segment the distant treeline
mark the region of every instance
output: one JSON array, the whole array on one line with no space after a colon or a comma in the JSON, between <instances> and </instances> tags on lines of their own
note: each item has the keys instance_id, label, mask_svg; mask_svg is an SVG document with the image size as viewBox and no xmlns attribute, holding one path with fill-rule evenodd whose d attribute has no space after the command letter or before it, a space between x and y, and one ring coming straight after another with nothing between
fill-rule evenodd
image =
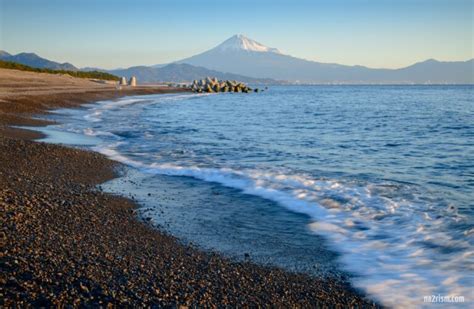
<instances>
[{"instance_id":1,"label":"distant treeline","mask_svg":"<svg viewBox=\"0 0 474 309\"><path fill-rule=\"evenodd\" d=\"M118 81L119 77L108 73L96 71L77 71L59 70L55 70L44 68L35 68L25 65L13 62L6 61L0 60L0 68L20 70L23 71L27 71L43 73L58 74L66 74L74 77L83 78L99 79L104 80L109 80Z\"/></svg>"}]
</instances>

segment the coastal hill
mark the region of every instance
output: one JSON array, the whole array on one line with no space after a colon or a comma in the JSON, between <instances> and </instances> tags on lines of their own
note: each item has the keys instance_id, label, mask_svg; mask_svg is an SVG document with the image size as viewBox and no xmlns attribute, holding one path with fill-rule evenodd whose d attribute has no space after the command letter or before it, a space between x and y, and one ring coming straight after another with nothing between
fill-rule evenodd
<instances>
[{"instance_id":1,"label":"coastal hill","mask_svg":"<svg viewBox=\"0 0 474 309\"><path fill-rule=\"evenodd\" d=\"M266 76L273 79L304 83L403 83L440 83L469 84L474 83L474 59L466 61L446 62L437 61L432 59L399 69L375 69L362 66L351 66L329 63L324 63L306 60L283 54L278 49L265 46L242 35L235 35L214 48L194 56L176 62L185 63L214 70L256 77Z\"/></svg>"},{"instance_id":2,"label":"coastal hill","mask_svg":"<svg viewBox=\"0 0 474 309\"><path fill-rule=\"evenodd\" d=\"M24 71L40 73L58 74L63 75L68 75L72 77L92 79L114 81L118 81L119 77L111 74L107 72L99 71L89 71L67 70L62 69L58 70L47 68L39 68L33 67L15 62L0 60L0 69L6 69Z\"/></svg>"},{"instance_id":3,"label":"coastal hill","mask_svg":"<svg viewBox=\"0 0 474 309\"><path fill-rule=\"evenodd\" d=\"M48 69L57 70L78 71L78 68L73 65L69 63L61 63L49 60L41 57L34 53L21 53L14 55L8 53L8 52L0 50L0 60L11 62L19 63L25 65L35 68Z\"/></svg>"}]
</instances>

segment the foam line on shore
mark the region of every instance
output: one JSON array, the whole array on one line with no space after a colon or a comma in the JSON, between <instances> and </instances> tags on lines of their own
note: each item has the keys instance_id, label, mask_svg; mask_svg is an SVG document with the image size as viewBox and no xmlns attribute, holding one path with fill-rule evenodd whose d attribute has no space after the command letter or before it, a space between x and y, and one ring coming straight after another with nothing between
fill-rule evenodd
<instances>
[{"instance_id":1,"label":"foam line on shore","mask_svg":"<svg viewBox=\"0 0 474 309\"><path fill-rule=\"evenodd\" d=\"M341 260L347 271L357 275L354 279L354 284L385 304L394 307L412 306L420 303L419 295L431 295L441 293L448 295L468 295L469 275L460 273L454 274L450 270L453 264L465 264L466 271L473 267L468 263L474 256L473 252L454 253L447 255L448 259L439 259L436 267L431 262L436 251L426 247L422 243L429 243L441 250L454 247L468 248L467 240L455 238L447 233L437 232L432 234L430 225L437 226L447 223L440 219L433 219L426 213L419 213L410 209L417 206L405 204L376 195L378 189L370 185L366 187L351 187L346 184L331 180L315 180L299 175L274 174L255 170L248 171L178 166L170 164L147 164L131 159L117 151L115 145L108 147L96 147L95 150L115 160L136 168L145 173L175 176L193 177L208 182L215 182L228 187L239 189L245 194L255 195L274 201L292 211L308 215L315 221L307 227L312 231L329 239L332 248L342 253ZM404 219L395 214L395 210L405 212ZM417 285L406 285L408 279ZM454 221L458 214L451 214ZM404 223L396 225L397 220ZM395 296L394 290L399 291Z\"/></svg>"}]
</instances>

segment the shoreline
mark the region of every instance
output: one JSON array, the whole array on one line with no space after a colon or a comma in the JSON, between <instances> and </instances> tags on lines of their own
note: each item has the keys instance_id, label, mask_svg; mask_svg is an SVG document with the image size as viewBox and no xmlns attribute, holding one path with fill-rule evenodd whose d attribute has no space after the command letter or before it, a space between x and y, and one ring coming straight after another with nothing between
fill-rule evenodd
<instances>
[{"instance_id":1,"label":"shoreline","mask_svg":"<svg viewBox=\"0 0 474 309\"><path fill-rule=\"evenodd\" d=\"M41 137L40 133L23 129L13 129L9 126L45 126L53 123L45 120L31 118L41 114L48 114L50 110L61 108L74 108L92 102L103 100L114 99L125 96L185 92L187 89L156 86L123 87L120 91L113 85L97 83L68 76L54 75L46 73L35 73L12 70L0 69L0 133L4 136L12 136L17 137L20 133L24 138L35 139Z\"/></svg>"},{"instance_id":2,"label":"shoreline","mask_svg":"<svg viewBox=\"0 0 474 309\"><path fill-rule=\"evenodd\" d=\"M148 88L119 91L112 89L57 93L49 95L13 95L0 97L0 205L4 226L2 230L2 274L0 278L3 306L29 305L44 306L67 304L80 305L100 305L217 306L251 306L264 305L287 306L323 306L366 307L377 306L349 285L324 278L314 278L307 275L287 272L281 269L244 262L236 262L211 252L204 252L181 243L175 238L159 231L140 221L134 214L135 204L131 200L99 191L97 185L117 176L115 169L119 164L97 153L33 141L42 135L33 131L11 128L10 125L48 125L47 121L36 120L29 117L60 107L77 107L82 104L129 95L166 93L162 90ZM175 92L183 89L168 89Z\"/></svg>"}]
</instances>

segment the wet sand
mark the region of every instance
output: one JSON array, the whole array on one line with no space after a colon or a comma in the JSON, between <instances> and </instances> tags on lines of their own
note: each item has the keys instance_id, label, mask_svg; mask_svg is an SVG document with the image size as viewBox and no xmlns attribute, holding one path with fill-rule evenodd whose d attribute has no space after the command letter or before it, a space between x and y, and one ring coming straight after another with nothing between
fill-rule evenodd
<instances>
[{"instance_id":1,"label":"wet sand","mask_svg":"<svg viewBox=\"0 0 474 309\"><path fill-rule=\"evenodd\" d=\"M146 87L117 90L112 86L67 77L0 69L0 213L2 218L1 243L2 241L0 288L2 306L100 305L205 306L213 307L230 306L255 306L302 307L328 306L349 307L372 307L376 305L347 284L324 278L316 278L250 263L233 261L214 253L205 252L182 244L175 238L153 229L135 217L133 201L101 192L96 185L113 178L118 164L97 153L31 141L41 135L33 131L13 129L9 125L44 125L48 122L31 119L32 114L45 113L52 108L78 106L83 103L129 95L175 92L183 89Z\"/></svg>"}]
</instances>

